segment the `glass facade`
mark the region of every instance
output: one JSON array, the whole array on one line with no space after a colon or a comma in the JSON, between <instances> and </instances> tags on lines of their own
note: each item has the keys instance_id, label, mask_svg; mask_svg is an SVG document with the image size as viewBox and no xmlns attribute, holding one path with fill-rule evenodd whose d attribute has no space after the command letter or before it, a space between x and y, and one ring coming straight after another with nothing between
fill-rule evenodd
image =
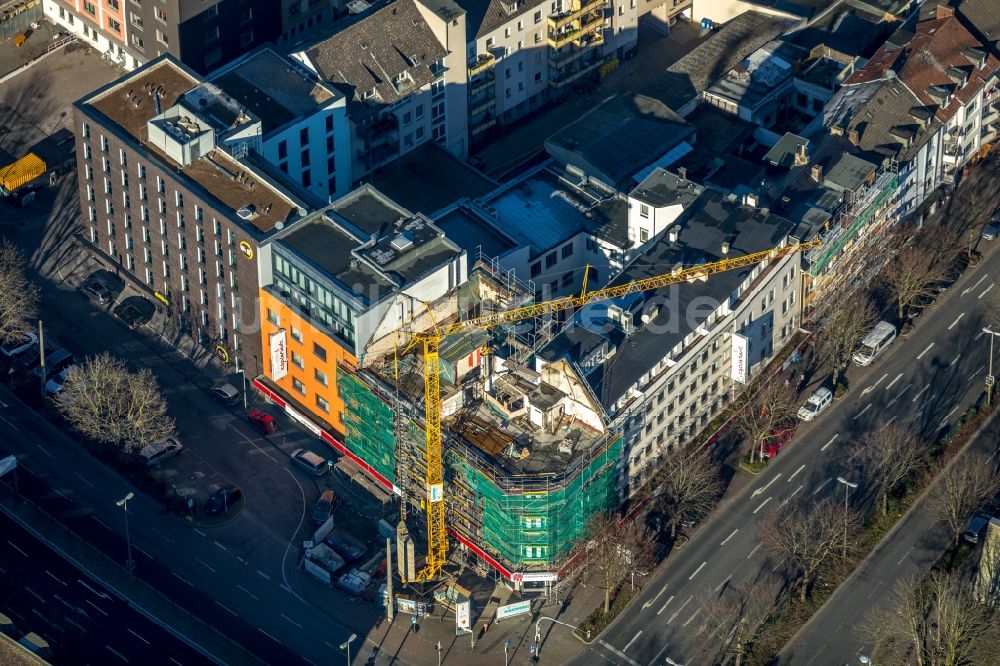
<instances>
[{"instance_id":1,"label":"glass facade","mask_svg":"<svg viewBox=\"0 0 1000 666\"><path fill-rule=\"evenodd\" d=\"M324 326L329 334L342 341L347 348L353 352L355 347L355 313L347 303L321 284L303 272L277 250L272 251L274 283L279 290L288 292L294 305L315 322Z\"/></svg>"}]
</instances>

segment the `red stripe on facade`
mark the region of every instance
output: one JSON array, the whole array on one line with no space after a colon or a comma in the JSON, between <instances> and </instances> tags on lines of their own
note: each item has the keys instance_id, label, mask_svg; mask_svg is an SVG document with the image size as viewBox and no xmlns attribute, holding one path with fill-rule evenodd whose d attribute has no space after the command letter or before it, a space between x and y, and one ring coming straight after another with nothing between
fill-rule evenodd
<instances>
[{"instance_id":1,"label":"red stripe on facade","mask_svg":"<svg viewBox=\"0 0 1000 666\"><path fill-rule=\"evenodd\" d=\"M274 391L269 388L258 378L254 378L252 381L252 385L266 395L277 404L283 408L287 408L287 402Z\"/></svg>"},{"instance_id":2,"label":"red stripe on facade","mask_svg":"<svg viewBox=\"0 0 1000 666\"><path fill-rule=\"evenodd\" d=\"M479 556L485 560L506 578L509 580L512 579L512 573L480 548L470 541L449 527L451 535Z\"/></svg>"},{"instance_id":3,"label":"red stripe on facade","mask_svg":"<svg viewBox=\"0 0 1000 666\"><path fill-rule=\"evenodd\" d=\"M370 476L381 485L390 491L398 494L398 489L387 479L376 471L374 468L348 449L339 441L324 430L321 430L321 438L338 451L349 458L361 467L364 472Z\"/></svg>"}]
</instances>

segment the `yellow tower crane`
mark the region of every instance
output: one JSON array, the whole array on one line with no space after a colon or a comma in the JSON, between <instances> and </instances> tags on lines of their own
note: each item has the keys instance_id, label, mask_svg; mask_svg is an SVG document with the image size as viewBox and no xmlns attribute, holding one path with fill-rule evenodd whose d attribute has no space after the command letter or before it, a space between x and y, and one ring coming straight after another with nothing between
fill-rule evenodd
<instances>
[{"instance_id":1,"label":"yellow tower crane","mask_svg":"<svg viewBox=\"0 0 1000 666\"><path fill-rule=\"evenodd\" d=\"M421 582L435 579L446 561L448 548L447 530L445 519L443 472L442 419L439 376L439 344L442 338L475 329L487 329L536 317L579 308L588 304L622 297L634 293L652 290L756 264L766 260L773 260L820 246L823 242L819 239L797 244L792 244L734 258L728 258L592 291L587 291L587 270L584 275L581 293L436 326L432 330L412 333L400 355L407 353L419 344L423 347L424 367L426 450L425 493L424 501L427 521L427 553L425 566L417 572L413 582Z\"/></svg>"}]
</instances>

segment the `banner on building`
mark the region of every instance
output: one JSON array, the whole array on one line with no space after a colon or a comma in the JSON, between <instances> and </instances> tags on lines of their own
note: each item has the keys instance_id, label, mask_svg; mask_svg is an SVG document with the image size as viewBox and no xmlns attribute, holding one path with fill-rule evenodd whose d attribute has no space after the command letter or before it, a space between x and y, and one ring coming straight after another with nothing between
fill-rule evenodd
<instances>
[{"instance_id":1,"label":"banner on building","mask_svg":"<svg viewBox=\"0 0 1000 666\"><path fill-rule=\"evenodd\" d=\"M287 337L285 329L281 329L276 332L271 334L269 338L270 355L271 363L271 379L277 381L288 375L287 341Z\"/></svg>"},{"instance_id":2,"label":"banner on building","mask_svg":"<svg viewBox=\"0 0 1000 666\"><path fill-rule=\"evenodd\" d=\"M519 615L529 613L531 612L531 603L529 599L512 604L497 606L496 619L500 620Z\"/></svg>"},{"instance_id":3,"label":"banner on building","mask_svg":"<svg viewBox=\"0 0 1000 666\"><path fill-rule=\"evenodd\" d=\"M746 383L747 377L748 338L738 333L733 333L732 338L732 379L741 383Z\"/></svg>"}]
</instances>

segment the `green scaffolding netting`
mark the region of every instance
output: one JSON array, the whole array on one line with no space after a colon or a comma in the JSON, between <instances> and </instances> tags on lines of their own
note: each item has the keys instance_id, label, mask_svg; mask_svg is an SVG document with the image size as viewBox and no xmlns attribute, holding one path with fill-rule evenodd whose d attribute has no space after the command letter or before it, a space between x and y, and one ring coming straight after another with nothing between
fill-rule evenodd
<instances>
[{"instance_id":1,"label":"green scaffolding netting","mask_svg":"<svg viewBox=\"0 0 1000 666\"><path fill-rule=\"evenodd\" d=\"M350 373L342 371L337 373L337 388L345 406L342 418L345 430L345 445L387 479L395 484L395 456L394 413L391 407L384 402L366 386Z\"/></svg>"},{"instance_id":2,"label":"green scaffolding netting","mask_svg":"<svg viewBox=\"0 0 1000 666\"><path fill-rule=\"evenodd\" d=\"M511 489L504 491L492 480L457 455L451 455L455 472L462 476L474 495L472 513L481 517L482 532L478 538L514 567L547 565L557 561L568 552L582 535L589 519L596 513L605 511L615 504L616 464L620 455L622 440L618 438L608 444L573 478L547 489L540 479L530 479L530 490L517 488L515 479Z\"/></svg>"}]
</instances>

